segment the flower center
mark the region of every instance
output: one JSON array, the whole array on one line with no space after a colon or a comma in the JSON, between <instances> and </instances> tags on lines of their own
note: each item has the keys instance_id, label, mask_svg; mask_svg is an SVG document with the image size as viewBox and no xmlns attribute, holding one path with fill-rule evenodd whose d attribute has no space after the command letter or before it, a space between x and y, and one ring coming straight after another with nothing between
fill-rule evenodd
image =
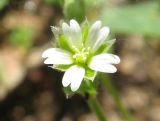
<instances>
[{"instance_id":1,"label":"flower center","mask_svg":"<svg viewBox=\"0 0 160 121\"><path fill-rule=\"evenodd\" d=\"M75 50L75 54L73 55L73 59L74 59L76 63L84 64L86 61L89 54L90 47L86 48L84 47L81 49L76 48L78 47L73 46L74 50Z\"/></svg>"}]
</instances>

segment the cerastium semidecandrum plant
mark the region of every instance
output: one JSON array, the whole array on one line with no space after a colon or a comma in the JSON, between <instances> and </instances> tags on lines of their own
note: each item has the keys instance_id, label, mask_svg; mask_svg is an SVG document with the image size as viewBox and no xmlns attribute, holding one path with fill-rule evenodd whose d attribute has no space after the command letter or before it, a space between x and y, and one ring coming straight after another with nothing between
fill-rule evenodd
<instances>
[{"instance_id":1,"label":"cerastium semidecandrum plant","mask_svg":"<svg viewBox=\"0 0 160 121\"><path fill-rule=\"evenodd\" d=\"M102 25L101 21L98 21L94 22L90 27L87 22L81 27L76 20L72 19L73 20L70 20L69 24L63 22L61 27L57 28L58 27L51 26L51 29L55 36L56 43L56 47L50 48L46 50L42 53L42 57L45 58L44 64L50 64L53 69L58 69L56 70L64 71L64 75L62 79L62 84L64 88L64 91L67 97L72 94L77 93L84 95L87 93L89 96L88 103L90 107L97 115L100 121L106 121L106 119L102 112L102 111L96 98L98 84L99 84L95 78L97 76L97 72L111 73L115 73L117 70L114 64L119 64L120 62L120 58L116 55L108 53L109 48L110 48L115 41L115 39L111 40L107 40L108 35L110 31L109 27L105 26L102 26Z\"/></svg>"}]
</instances>

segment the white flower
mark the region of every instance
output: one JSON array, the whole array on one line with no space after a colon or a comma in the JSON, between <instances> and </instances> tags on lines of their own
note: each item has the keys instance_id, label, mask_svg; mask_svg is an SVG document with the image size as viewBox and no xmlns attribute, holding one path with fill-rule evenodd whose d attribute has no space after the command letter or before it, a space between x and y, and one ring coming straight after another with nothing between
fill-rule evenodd
<instances>
[{"instance_id":1,"label":"white flower","mask_svg":"<svg viewBox=\"0 0 160 121\"><path fill-rule=\"evenodd\" d=\"M59 48L50 48L43 52L42 57L47 59L43 62L46 64L54 64L53 68L59 67L59 69L65 65L67 66L66 72L64 74L62 81L63 86L66 87L70 85L72 91L74 91L78 90L80 86L83 79L88 77L86 73L87 70L98 72L113 73L115 73L117 70L115 66L112 64L116 64L120 63L120 58L116 55L110 54L105 52L105 51L109 45L107 46L106 42L107 43L106 39L109 33L109 28L105 26L103 28L101 22L102 21L96 21L88 30L88 26L84 27L84 29L81 29L79 25L74 19L70 20L70 24L69 26L66 22L62 24L62 29L57 29L59 28L52 27L52 30L59 44ZM89 79L94 79L94 77L93 77Z\"/></svg>"}]
</instances>

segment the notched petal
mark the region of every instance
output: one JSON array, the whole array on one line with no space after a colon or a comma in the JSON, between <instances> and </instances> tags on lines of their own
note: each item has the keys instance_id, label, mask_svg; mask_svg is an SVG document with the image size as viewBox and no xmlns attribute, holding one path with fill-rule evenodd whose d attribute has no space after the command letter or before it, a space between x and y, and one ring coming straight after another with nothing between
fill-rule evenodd
<instances>
[{"instance_id":1,"label":"notched petal","mask_svg":"<svg viewBox=\"0 0 160 121\"><path fill-rule=\"evenodd\" d=\"M68 37L70 36L70 30L71 32L69 25L68 24L64 22L63 24L62 22L62 30L65 36Z\"/></svg>"},{"instance_id":2,"label":"notched petal","mask_svg":"<svg viewBox=\"0 0 160 121\"><path fill-rule=\"evenodd\" d=\"M101 28L98 34L98 37L93 47L93 49L97 49L96 50L103 44L107 37L109 33L109 28L108 27L104 27L102 28Z\"/></svg>"},{"instance_id":3,"label":"notched petal","mask_svg":"<svg viewBox=\"0 0 160 121\"><path fill-rule=\"evenodd\" d=\"M101 25L102 25L101 21L97 20L99 21L94 22L90 29L90 33L91 32L95 30L100 29Z\"/></svg>"},{"instance_id":4,"label":"notched petal","mask_svg":"<svg viewBox=\"0 0 160 121\"><path fill-rule=\"evenodd\" d=\"M71 64L73 63L72 55L68 52L64 50L57 48L51 48L49 49L48 49L42 53L42 57L44 58L48 58L43 62L46 64L68 64L66 65Z\"/></svg>"},{"instance_id":5,"label":"notched petal","mask_svg":"<svg viewBox=\"0 0 160 121\"><path fill-rule=\"evenodd\" d=\"M50 48L46 50L42 53L42 57L45 58L49 57L53 57L57 55L59 55L70 56L71 54L69 52L62 49L56 48Z\"/></svg>"},{"instance_id":6,"label":"notched petal","mask_svg":"<svg viewBox=\"0 0 160 121\"><path fill-rule=\"evenodd\" d=\"M77 33L78 35L81 31L81 29L79 25L76 20L72 19L71 21L70 19L70 26L72 30L73 31Z\"/></svg>"},{"instance_id":7,"label":"notched petal","mask_svg":"<svg viewBox=\"0 0 160 121\"><path fill-rule=\"evenodd\" d=\"M101 61L101 63L105 63L114 64L119 64L120 63L120 59L117 55L105 53L97 55L92 58L92 61Z\"/></svg>"},{"instance_id":8,"label":"notched petal","mask_svg":"<svg viewBox=\"0 0 160 121\"><path fill-rule=\"evenodd\" d=\"M60 56L58 56L54 58L48 58L43 62L46 64L64 64L62 65L66 64L64 65L69 65L73 63L73 62L72 58L69 58L68 56L68 58Z\"/></svg>"},{"instance_id":9,"label":"notched petal","mask_svg":"<svg viewBox=\"0 0 160 121\"><path fill-rule=\"evenodd\" d=\"M97 21L94 23L93 24L89 30L87 39L85 44L86 46L90 46L92 48L98 37L98 34L102 24L101 21Z\"/></svg>"},{"instance_id":10,"label":"notched petal","mask_svg":"<svg viewBox=\"0 0 160 121\"><path fill-rule=\"evenodd\" d=\"M71 73L76 76L72 77L75 79L73 81L72 79L71 86L71 90L73 91L77 91L79 88L84 77L85 73L85 69L77 66L76 68L75 66L74 73Z\"/></svg>"},{"instance_id":11,"label":"notched petal","mask_svg":"<svg viewBox=\"0 0 160 121\"><path fill-rule=\"evenodd\" d=\"M85 69L79 66L75 65L71 67L66 71L62 80L62 83L64 87L69 86L67 85L71 84L70 87L71 85L71 90L74 91L78 90L85 74Z\"/></svg>"},{"instance_id":12,"label":"notched petal","mask_svg":"<svg viewBox=\"0 0 160 121\"><path fill-rule=\"evenodd\" d=\"M91 61L89 65L89 67L93 70L101 72L110 73L115 73L117 71L116 67L110 64L104 63L103 63L100 61Z\"/></svg>"},{"instance_id":13,"label":"notched petal","mask_svg":"<svg viewBox=\"0 0 160 121\"><path fill-rule=\"evenodd\" d=\"M74 44L72 45L79 47L77 48L81 48L82 44L82 34L81 29L79 25L76 20L72 19L71 21L70 19L70 26L71 34L70 38L72 43L70 44Z\"/></svg>"}]
</instances>

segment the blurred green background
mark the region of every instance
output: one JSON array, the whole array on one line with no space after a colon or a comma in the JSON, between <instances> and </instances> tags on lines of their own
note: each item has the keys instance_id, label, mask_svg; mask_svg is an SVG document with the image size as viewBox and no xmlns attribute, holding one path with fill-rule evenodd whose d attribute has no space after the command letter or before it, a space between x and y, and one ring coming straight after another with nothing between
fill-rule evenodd
<instances>
[{"instance_id":1,"label":"blurred green background","mask_svg":"<svg viewBox=\"0 0 160 121\"><path fill-rule=\"evenodd\" d=\"M59 26L62 21L68 21L71 19L75 19L81 23L87 20L90 24L97 20L101 20L105 26L109 26L111 30L111 38L116 38L116 42L112 50L115 54L119 55L121 59L121 63L117 66L118 72L114 74L108 74L112 82L120 96L124 104L136 121L160 121L160 39L160 0L0 0L0 121L97 121L94 114L91 113L85 101L86 99L78 95L75 95L67 100L62 90L61 80L63 73L55 71L43 64L41 54L46 48L50 47L54 41L54 36L50 29L50 26ZM112 97L106 90L103 85L99 85L98 98L102 106L109 121L124 121L121 114L120 114Z\"/></svg>"}]
</instances>

